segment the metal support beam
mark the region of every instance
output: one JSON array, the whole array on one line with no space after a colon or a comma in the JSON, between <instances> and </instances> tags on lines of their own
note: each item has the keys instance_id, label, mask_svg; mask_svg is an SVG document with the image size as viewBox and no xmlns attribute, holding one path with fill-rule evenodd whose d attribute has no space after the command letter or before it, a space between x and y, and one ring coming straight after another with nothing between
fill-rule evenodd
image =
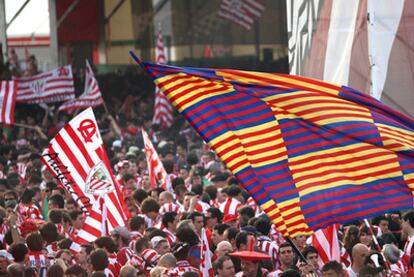
<instances>
[{"instance_id":1,"label":"metal support beam","mask_svg":"<svg viewBox=\"0 0 414 277\"><path fill-rule=\"evenodd\" d=\"M7 31L6 33L7 28L6 19L5 4L5 0L0 0L0 42L1 46L0 49L2 53L1 52L2 57L5 53L7 56Z\"/></svg>"},{"instance_id":2,"label":"metal support beam","mask_svg":"<svg viewBox=\"0 0 414 277\"><path fill-rule=\"evenodd\" d=\"M49 10L50 32L50 51L49 56L50 54L51 62L50 69L58 67L58 47L57 22L56 1L58 0L49 0Z\"/></svg>"},{"instance_id":3,"label":"metal support beam","mask_svg":"<svg viewBox=\"0 0 414 277\"><path fill-rule=\"evenodd\" d=\"M9 28L9 27L13 22L20 14L26 6L30 1L31 0L26 0L23 4L15 14L12 18L7 24L7 27L5 28Z\"/></svg>"},{"instance_id":4,"label":"metal support beam","mask_svg":"<svg viewBox=\"0 0 414 277\"><path fill-rule=\"evenodd\" d=\"M110 13L105 19L105 23L109 23L110 18L115 14L125 1L126 0L120 0L114 8Z\"/></svg>"},{"instance_id":5,"label":"metal support beam","mask_svg":"<svg viewBox=\"0 0 414 277\"><path fill-rule=\"evenodd\" d=\"M69 14L75 9L78 4L79 4L80 0L74 0L71 4L66 10L62 16L58 19L57 24L57 28L59 28L59 27Z\"/></svg>"}]
</instances>

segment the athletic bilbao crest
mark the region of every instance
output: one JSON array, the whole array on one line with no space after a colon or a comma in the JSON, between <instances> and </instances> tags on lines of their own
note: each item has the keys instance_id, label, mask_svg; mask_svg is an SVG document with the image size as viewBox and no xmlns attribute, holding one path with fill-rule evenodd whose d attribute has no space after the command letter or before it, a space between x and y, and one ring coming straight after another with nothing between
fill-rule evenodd
<instances>
[{"instance_id":1,"label":"athletic bilbao crest","mask_svg":"<svg viewBox=\"0 0 414 277\"><path fill-rule=\"evenodd\" d=\"M94 166L90 171L87 177L85 184L85 192L90 194L97 195L101 195L109 192L114 190L115 188L110 174L103 162L100 162Z\"/></svg>"}]
</instances>

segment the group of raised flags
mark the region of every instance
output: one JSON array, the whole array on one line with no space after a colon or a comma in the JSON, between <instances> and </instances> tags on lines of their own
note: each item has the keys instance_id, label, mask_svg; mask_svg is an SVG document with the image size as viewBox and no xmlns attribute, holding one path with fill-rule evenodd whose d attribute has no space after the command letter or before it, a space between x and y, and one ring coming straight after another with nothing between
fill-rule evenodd
<instances>
[{"instance_id":1,"label":"group of raised flags","mask_svg":"<svg viewBox=\"0 0 414 277\"><path fill-rule=\"evenodd\" d=\"M9 125L14 123L14 111L16 103L37 104L45 104L66 101L59 107L59 111L64 110L69 111L78 109L82 109L90 107L96 107L104 103L101 92L99 88L98 83L88 62L86 60L85 79L85 88L83 93L77 98L75 98L75 90L71 65L67 65L44 73L29 77L16 77L11 81L2 81L0 93L0 108L1 114L0 121L4 126Z\"/></svg>"}]
</instances>

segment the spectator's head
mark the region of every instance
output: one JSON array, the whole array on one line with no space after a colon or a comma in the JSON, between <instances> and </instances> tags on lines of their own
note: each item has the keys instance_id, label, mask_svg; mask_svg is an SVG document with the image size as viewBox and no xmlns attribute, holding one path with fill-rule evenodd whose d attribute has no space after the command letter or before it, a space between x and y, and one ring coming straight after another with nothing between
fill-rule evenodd
<instances>
[{"instance_id":1,"label":"spectator's head","mask_svg":"<svg viewBox=\"0 0 414 277\"><path fill-rule=\"evenodd\" d=\"M229 256L225 255L220 257L215 261L214 268L216 272L219 277L231 277L235 276L235 268L231 258Z\"/></svg>"},{"instance_id":2,"label":"spectator's head","mask_svg":"<svg viewBox=\"0 0 414 277\"><path fill-rule=\"evenodd\" d=\"M77 210L73 210L75 211L70 212L71 222L72 226L77 229L81 229L86 219L85 216L82 211Z\"/></svg>"},{"instance_id":3,"label":"spectator's head","mask_svg":"<svg viewBox=\"0 0 414 277\"><path fill-rule=\"evenodd\" d=\"M410 234L414 232L414 211L412 210L404 214L402 218L402 230L407 234L412 235Z\"/></svg>"},{"instance_id":4,"label":"spectator's head","mask_svg":"<svg viewBox=\"0 0 414 277\"><path fill-rule=\"evenodd\" d=\"M13 257L15 262L18 263L24 262L25 261L25 257L28 252L28 249L26 245L22 243L13 243L10 247L8 251Z\"/></svg>"},{"instance_id":5,"label":"spectator's head","mask_svg":"<svg viewBox=\"0 0 414 277\"><path fill-rule=\"evenodd\" d=\"M34 251L41 251L43 247L43 240L41 235L37 232L32 232L34 233L30 233L26 238L26 243L29 250Z\"/></svg>"},{"instance_id":6,"label":"spectator's head","mask_svg":"<svg viewBox=\"0 0 414 277\"><path fill-rule=\"evenodd\" d=\"M65 276L76 277L87 277L88 275L87 271L81 266L77 264L76 265L72 265L66 269L65 274Z\"/></svg>"},{"instance_id":7,"label":"spectator's head","mask_svg":"<svg viewBox=\"0 0 414 277\"><path fill-rule=\"evenodd\" d=\"M345 277L345 273L340 263L334 260L327 263L323 266L321 270L323 275L323 277Z\"/></svg>"},{"instance_id":8,"label":"spectator's head","mask_svg":"<svg viewBox=\"0 0 414 277\"><path fill-rule=\"evenodd\" d=\"M279 253L278 251L280 261L282 265L282 266L287 267L293 265L294 259L294 255L292 247L288 242L283 242L279 247Z\"/></svg>"},{"instance_id":9,"label":"spectator's head","mask_svg":"<svg viewBox=\"0 0 414 277\"><path fill-rule=\"evenodd\" d=\"M137 231L141 233L143 233L145 229L145 219L141 216L137 216L139 215L132 217L129 222L129 226L131 231Z\"/></svg>"},{"instance_id":10,"label":"spectator's head","mask_svg":"<svg viewBox=\"0 0 414 277\"><path fill-rule=\"evenodd\" d=\"M178 221L178 217L176 212L167 212L163 215L162 219L162 223L165 227L171 231L175 232L176 230L177 225Z\"/></svg>"},{"instance_id":11,"label":"spectator's head","mask_svg":"<svg viewBox=\"0 0 414 277\"><path fill-rule=\"evenodd\" d=\"M158 215L160 207L160 206L156 200L152 198L147 198L142 202L141 209L142 212L152 219L155 219Z\"/></svg>"},{"instance_id":12,"label":"spectator's head","mask_svg":"<svg viewBox=\"0 0 414 277\"><path fill-rule=\"evenodd\" d=\"M64 209L65 202L63 197L61 195L57 194L53 195L48 199L48 206L50 212L50 210L59 209Z\"/></svg>"},{"instance_id":13,"label":"spectator's head","mask_svg":"<svg viewBox=\"0 0 414 277\"><path fill-rule=\"evenodd\" d=\"M49 244L53 242L57 241L59 235L58 232L57 228L55 224L51 222L44 224L40 229L40 233L44 241Z\"/></svg>"},{"instance_id":14,"label":"spectator's head","mask_svg":"<svg viewBox=\"0 0 414 277\"><path fill-rule=\"evenodd\" d=\"M90 255L90 262L94 271L101 271L103 272L105 270L109 263L108 256L106 252L102 249L95 249Z\"/></svg>"},{"instance_id":15,"label":"spectator's head","mask_svg":"<svg viewBox=\"0 0 414 277\"><path fill-rule=\"evenodd\" d=\"M95 248L99 248L105 250L107 253L109 255L116 252L117 250L117 248L115 242L109 237L101 237L97 239L96 239L94 243L95 244Z\"/></svg>"},{"instance_id":16,"label":"spectator's head","mask_svg":"<svg viewBox=\"0 0 414 277\"><path fill-rule=\"evenodd\" d=\"M253 209L249 206L242 206L238 211L238 220L241 227L246 226L248 223L249 219L254 217L255 215L255 213Z\"/></svg>"},{"instance_id":17,"label":"spectator's head","mask_svg":"<svg viewBox=\"0 0 414 277\"><path fill-rule=\"evenodd\" d=\"M200 236L201 232L201 231L204 226L204 214L197 212L192 212L188 217L188 219L192 220L192 221L194 225L195 229Z\"/></svg>"}]
</instances>

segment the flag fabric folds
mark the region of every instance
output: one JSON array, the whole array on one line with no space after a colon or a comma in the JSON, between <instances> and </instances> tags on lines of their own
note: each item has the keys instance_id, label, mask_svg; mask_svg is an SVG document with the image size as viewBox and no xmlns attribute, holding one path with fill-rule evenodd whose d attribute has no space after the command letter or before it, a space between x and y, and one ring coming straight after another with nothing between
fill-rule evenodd
<instances>
[{"instance_id":1,"label":"flag fabric folds","mask_svg":"<svg viewBox=\"0 0 414 277\"><path fill-rule=\"evenodd\" d=\"M1 122L3 126L8 126L14 123L14 111L16 99L16 83L13 81L1 81L0 84L0 122Z\"/></svg>"},{"instance_id":2,"label":"flag fabric folds","mask_svg":"<svg viewBox=\"0 0 414 277\"><path fill-rule=\"evenodd\" d=\"M102 95L92 69L87 59L86 61L85 76L85 88L83 93L77 98L69 100L64 103L59 107L59 111L63 110L70 111L68 110L81 109L91 107L96 107L103 104L103 100Z\"/></svg>"},{"instance_id":3,"label":"flag fabric folds","mask_svg":"<svg viewBox=\"0 0 414 277\"><path fill-rule=\"evenodd\" d=\"M18 77L13 79L18 83L17 88L17 96L16 98L17 102L28 103L50 103L68 100L75 97L74 90L74 84L71 65L67 65L53 70L30 77Z\"/></svg>"},{"instance_id":4,"label":"flag fabric folds","mask_svg":"<svg viewBox=\"0 0 414 277\"><path fill-rule=\"evenodd\" d=\"M259 19L264 11L264 4L257 0L222 0L218 14L220 18L226 19L235 23L241 26L247 30L250 30L255 20Z\"/></svg>"},{"instance_id":5,"label":"flag fabric folds","mask_svg":"<svg viewBox=\"0 0 414 277\"><path fill-rule=\"evenodd\" d=\"M144 140L144 146L149 174L150 182L152 188L160 187L167 191L172 191L172 187L166 171L163 166L162 162L159 157L148 135L145 130L142 130L143 142Z\"/></svg>"},{"instance_id":6,"label":"flag fabric folds","mask_svg":"<svg viewBox=\"0 0 414 277\"><path fill-rule=\"evenodd\" d=\"M413 208L414 170L414 120L389 108L368 95L346 87L297 76L256 72L173 67L142 62L131 53L153 78L156 84L230 169L284 236L307 234L335 223L341 223L372 216L394 210Z\"/></svg>"},{"instance_id":7,"label":"flag fabric folds","mask_svg":"<svg viewBox=\"0 0 414 277\"><path fill-rule=\"evenodd\" d=\"M169 128L173 122L173 109L171 105L162 92L161 92L157 86L155 89L155 99L154 110L153 123L158 124L165 128ZM157 36L156 49L156 62L159 64L166 64L166 57L162 33L158 32Z\"/></svg>"},{"instance_id":8,"label":"flag fabric folds","mask_svg":"<svg viewBox=\"0 0 414 277\"><path fill-rule=\"evenodd\" d=\"M106 223L108 233L116 227L125 225L127 218L124 200L110 166L99 130L92 108L88 108L74 118L62 128L56 136L49 144L48 148L42 153L42 160L78 204L83 212L92 217L96 220L98 213L102 218L102 205L94 204L100 199L104 202ZM98 231L93 232L89 230L90 234L97 234ZM92 241L94 237L92 235L87 237Z\"/></svg>"},{"instance_id":9,"label":"flag fabric folds","mask_svg":"<svg viewBox=\"0 0 414 277\"><path fill-rule=\"evenodd\" d=\"M317 250L320 258L323 264L330 262L328 261L336 260L337 262L341 262L341 254L339 242L338 237L338 223L333 225L326 227L328 228L321 229L315 232L312 236L312 244Z\"/></svg>"},{"instance_id":10,"label":"flag fabric folds","mask_svg":"<svg viewBox=\"0 0 414 277\"><path fill-rule=\"evenodd\" d=\"M200 268L201 276L206 277L214 277L214 272L212 264L212 254L211 254L208 241L205 228L202 228L201 235L201 243L202 243L200 251Z\"/></svg>"}]
</instances>

